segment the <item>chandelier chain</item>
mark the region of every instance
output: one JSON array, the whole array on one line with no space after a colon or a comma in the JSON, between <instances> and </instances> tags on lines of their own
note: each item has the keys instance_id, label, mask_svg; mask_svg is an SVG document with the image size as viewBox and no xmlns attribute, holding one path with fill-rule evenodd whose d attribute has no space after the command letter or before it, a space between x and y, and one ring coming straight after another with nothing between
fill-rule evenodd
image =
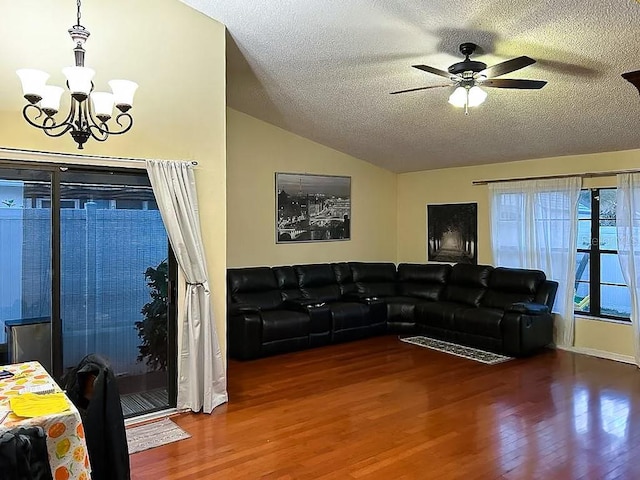
<instances>
[{"instance_id":1,"label":"chandelier chain","mask_svg":"<svg viewBox=\"0 0 640 480\"><path fill-rule=\"evenodd\" d=\"M77 24L75 25L80 26L81 24L80 25L81 18L81 0L77 0Z\"/></svg>"}]
</instances>

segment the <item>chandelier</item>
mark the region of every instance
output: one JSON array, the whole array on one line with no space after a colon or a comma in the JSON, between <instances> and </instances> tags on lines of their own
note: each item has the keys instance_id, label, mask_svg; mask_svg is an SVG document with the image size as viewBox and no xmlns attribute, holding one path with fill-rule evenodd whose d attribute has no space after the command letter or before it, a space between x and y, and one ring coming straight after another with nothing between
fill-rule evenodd
<instances>
[{"instance_id":1,"label":"chandelier","mask_svg":"<svg viewBox=\"0 0 640 480\"><path fill-rule=\"evenodd\" d=\"M112 92L94 92L93 78L96 71L84 66L85 51L83 47L90 34L88 30L80 24L81 16L81 1L77 0L77 22L68 31L74 43L75 65L62 69L70 95L70 104L69 111L63 121L57 118L64 89L58 86L47 85L48 73L33 69L21 69L16 72L21 81L24 97L28 102L23 109L23 116L30 125L42 129L49 137L59 137L69 132L81 150L84 144L91 137L98 141L104 141L112 134L117 135L125 133L130 130L133 124L133 119L129 112L132 107L134 94L138 86L135 82L124 80L112 80L108 82ZM114 120L117 125L109 126L115 105L117 115Z\"/></svg>"}]
</instances>

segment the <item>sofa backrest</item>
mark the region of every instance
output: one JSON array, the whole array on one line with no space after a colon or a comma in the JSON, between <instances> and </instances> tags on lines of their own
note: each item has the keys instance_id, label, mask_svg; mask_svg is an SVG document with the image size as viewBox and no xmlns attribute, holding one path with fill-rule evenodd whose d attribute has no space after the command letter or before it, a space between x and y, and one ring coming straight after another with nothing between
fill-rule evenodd
<instances>
[{"instance_id":1,"label":"sofa backrest","mask_svg":"<svg viewBox=\"0 0 640 480\"><path fill-rule=\"evenodd\" d=\"M310 264L306 265L295 265L294 267L298 280L299 287L304 298L310 298L325 302L338 300L341 296L341 292L335 276L333 268L330 264Z\"/></svg>"},{"instance_id":2,"label":"sofa backrest","mask_svg":"<svg viewBox=\"0 0 640 480\"><path fill-rule=\"evenodd\" d=\"M270 267L252 267L248 268L229 269L227 273L229 296L231 302L235 303L252 305L264 310L276 309L282 305L282 297L275 277Z\"/></svg>"},{"instance_id":3,"label":"sofa backrest","mask_svg":"<svg viewBox=\"0 0 640 480\"><path fill-rule=\"evenodd\" d=\"M229 302L252 305L265 310L280 308L284 301L300 298L312 298L321 301L335 301L348 294L355 293L367 296L386 297L396 295L436 300L446 300L469 305L503 309L516 302L533 302L545 305L552 310L558 286L557 282L547 280L543 271L464 264L412 264L402 263L397 266L397 273L393 263L340 262L342 263L268 267L232 268L227 273Z\"/></svg>"},{"instance_id":4,"label":"sofa backrest","mask_svg":"<svg viewBox=\"0 0 640 480\"><path fill-rule=\"evenodd\" d=\"M487 265L475 265L459 263L453 266L445 292L445 299L452 302L461 303L476 307L480 305L489 283L489 279L494 268Z\"/></svg>"},{"instance_id":5,"label":"sofa backrest","mask_svg":"<svg viewBox=\"0 0 640 480\"><path fill-rule=\"evenodd\" d=\"M293 266L280 266L272 268L272 269L282 296L282 300L294 300L302 297L302 294L299 288L297 276Z\"/></svg>"},{"instance_id":6,"label":"sofa backrest","mask_svg":"<svg viewBox=\"0 0 640 480\"><path fill-rule=\"evenodd\" d=\"M434 301L441 300L449 277L452 269L451 265L447 264L416 264L400 263L397 269L397 291L398 295L422 298Z\"/></svg>"},{"instance_id":7,"label":"sofa backrest","mask_svg":"<svg viewBox=\"0 0 640 480\"><path fill-rule=\"evenodd\" d=\"M396 295L396 266L392 263L377 263L349 262L350 269L353 275L353 280L357 289L357 293L369 297L387 297Z\"/></svg>"},{"instance_id":8,"label":"sofa backrest","mask_svg":"<svg viewBox=\"0 0 640 480\"><path fill-rule=\"evenodd\" d=\"M346 295L356 293L357 289L353 279L351 268L347 262L342 262L338 263L332 263L331 266L334 272L335 277L340 289L341 295L345 296Z\"/></svg>"},{"instance_id":9,"label":"sofa backrest","mask_svg":"<svg viewBox=\"0 0 640 480\"><path fill-rule=\"evenodd\" d=\"M499 267L493 270L489 279L489 287L482 299L482 306L492 308L505 309L513 303L520 302L534 302L537 292L546 280L546 276L544 272L537 270L533 270Z\"/></svg>"}]
</instances>

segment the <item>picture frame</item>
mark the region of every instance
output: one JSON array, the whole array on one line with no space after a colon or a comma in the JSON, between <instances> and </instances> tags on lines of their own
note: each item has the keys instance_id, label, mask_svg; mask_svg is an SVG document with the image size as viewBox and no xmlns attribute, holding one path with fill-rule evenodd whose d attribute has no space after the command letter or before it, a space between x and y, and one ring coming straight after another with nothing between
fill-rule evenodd
<instances>
[{"instance_id":1,"label":"picture frame","mask_svg":"<svg viewBox=\"0 0 640 480\"><path fill-rule=\"evenodd\" d=\"M351 177L347 176L324 175L316 174L275 172L276 209L275 222L276 243L291 243L337 241L351 240Z\"/></svg>"},{"instance_id":2,"label":"picture frame","mask_svg":"<svg viewBox=\"0 0 640 480\"><path fill-rule=\"evenodd\" d=\"M477 203L452 203L448 204L427 204L427 260L431 262L460 263L477 264Z\"/></svg>"}]
</instances>

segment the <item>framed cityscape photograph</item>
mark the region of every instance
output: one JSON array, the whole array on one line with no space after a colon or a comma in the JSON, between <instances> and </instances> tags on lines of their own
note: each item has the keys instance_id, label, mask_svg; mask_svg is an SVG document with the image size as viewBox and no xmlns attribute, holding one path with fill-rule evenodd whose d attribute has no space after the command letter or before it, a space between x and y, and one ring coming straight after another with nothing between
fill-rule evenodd
<instances>
[{"instance_id":1,"label":"framed cityscape photograph","mask_svg":"<svg viewBox=\"0 0 640 480\"><path fill-rule=\"evenodd\" d=\"M350 233L351 213L351 178L346 176L336 176L277 172L275 176L276 194L276 243L283 243L334 241L348 240L352 237Z\"/></svg>"},{"instance_id":2,"label":"framed cityscape photograph","mask_svg":"<svg viewBox=\"0 0 640 480\"><path fill-rule=\"evenodd\" d=\"M477 264L477 203L460 203L458 204L435 204L427 205L427 257L428 261L451 263L462 263Z\"/></svg>"}]
</instances>

